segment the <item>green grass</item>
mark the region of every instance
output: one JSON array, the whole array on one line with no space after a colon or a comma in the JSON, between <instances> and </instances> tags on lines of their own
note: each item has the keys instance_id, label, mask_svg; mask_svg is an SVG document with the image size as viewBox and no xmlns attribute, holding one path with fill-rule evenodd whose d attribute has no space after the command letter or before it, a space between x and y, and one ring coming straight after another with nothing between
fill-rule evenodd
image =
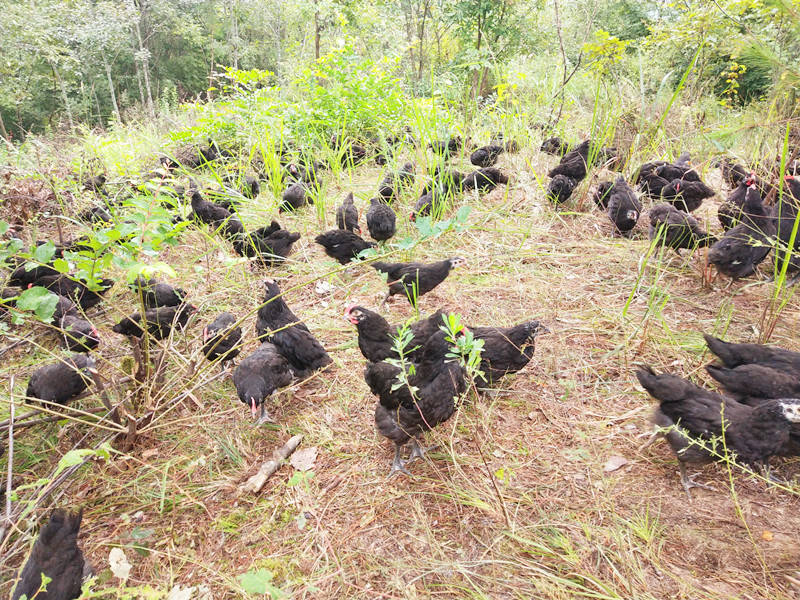
<instances>
[{"instance_id":1,"label":"green grass","mask_svg":"<svg viewBox=\"0 0 800 600\"><path fill-rule=\"evenodd\" d=\"M93 587L111 597L122 595L107 567L110 547L122 546L134 568L129 587L151 586L163 596L175 585L208 584L214 597L247 598L236 577L263 567L273 574L273 584L297 598L533 598L792 598L797 589L783 576L786 557L797 557L793 490L770 491L735 467L711 466L700 477L718 486L719 493L699 492L693 504L685 504L674 459L662 444L638 453L650 402L635 383L631 368L641 361L703 381L704 349L699 332L725 333L729 339L748 340L775 291L767 284L704 287L700 272L702 251L684 260L656 250L646 239L645 216L631 240L615 238L605 216L593 209L589 193L597 180L613 173L594 173L559 214L543 200L544 176L556 159L537 152L545 133L531 127L547 107L543 103L491 108L469 123L460 122L457 109L429 99L406 99L392 87L385 103L350 93L338 108L326 90L308 90L303 105L277 91L191 108L163 123L133 125L67 142L52 141L33 153L33 140L10 158L15 182L27 176L53 182L62 197L55 205L73 216L93 200L74 183L101 162L121 191L126 178L156 166L155 153L210 134L239 151L235 164L246 172L253 156L260 153L272 178L255 200L244 200L238 213L250 229L274 218L283 187L274 150L283 139L318 145L318 157L331 161L314 205L276 218L303 236L286 265L261 272L234 258L227 243L203 229L190 228L154 255L136 254L135 264L168 263L201 311L185 332L167 343L162 383L108 385L111 399L137 405L137 412L162 407L131 448L118 447L110 460L92 462L78 470L61 494L48 499L1 550L0 593L6 593L37 523L48 505L84 505L82 545L100 577ZM342 269L313 243L314 234L335 224L334 209L351 190L363 213L387 167L343 167L327 141L333 130L365 135L408 122L422 148L404 148L396 161L417 163L417 183L397 200L398 232L393 258L429 261L464 255L469 264L419 301L421 315L446 307L468 323L505 325L536 317L554 332L539 339L533 363L491 395L470 395L456 415L428 437L439 446L428 461L412 464L415 479L386 480L392 449L373 429L374 399L362 380L363 363L352 328L340 315L351 301L375 308L386 289L380 277L366 264ZM277 425L254 430L229 380L198 356L201 326L224 309L239 315L250 351L254 348L254 314L262 295L259 282L266 275L279 278L288 303L333 354L335 367L283 393L271 409ZM749 156L755 136L764 157L784 131L749 130L751 116L664 95L646 105L630 95L613 99L589 82L575 82L560 129L572 141L593 129L630 155L626 175L644 160L692 150L705 176L720 190L719 177L707 164L720 138L740 156ZM431 229L429 238L406 219L435 160L425 145L453 131L481 142L499 128L522 143L522 152L502 156L499 166L513 176L512 184L479 199L466 194L441 216L454 222ZM68 421L18 431L15 437L14 486L45 479L70 447L90 448L105 432ZM312 477L292 486L293 467L284 465L257 496L237 494L240 484L295 432L319 450ZM130 346L108 330L111 324L137 307L136 297L118 284L104 305L105 313L91 315L102 331L100 370L108 382L118 381L130 367ZM14 374L17 399L34 367L60 353L51 333L36 325L38 341L4 355L0 373L6 381ZM773 342L797 350L796 299L789 294L774 320ZM664 115L648 148L618 117L632 112L647 124L651 115ZM290 124L278 109L311 105L318 109L318 123L305 116ZM414 316L408 301L397 297L387 310L391 323ZM227 169L215 167L191 174L201 185L215 187ZM603 473L603 464L616 453L630 462L614 473ZM36 230L52 238L53 220L42 217ZM29 337L30 327L11 327L6 338ZM449 163L463 171L470 169L464 151ZM316 280L328 281L335 290L319 294L313 289ZM99 405L92 395L75 403L84 410ZM699 211L712 223L714 202ZM107 268L116 278L124 275L116 262ZM64 229L77 235L84 228L70 222ZM0 420L7 416L7 403L0 397ZM544 75L545 92L556 84ZM155 208L159 197L142 199ZM778 467L791 475L795 464Z\"/></svg>"}]
</instances>

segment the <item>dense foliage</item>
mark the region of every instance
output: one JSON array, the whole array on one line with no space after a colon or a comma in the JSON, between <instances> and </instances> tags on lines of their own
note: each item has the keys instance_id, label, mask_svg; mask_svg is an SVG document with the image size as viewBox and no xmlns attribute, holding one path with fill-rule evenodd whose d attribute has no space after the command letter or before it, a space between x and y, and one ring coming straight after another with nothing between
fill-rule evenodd
<instances>
[{"instance_id":1,"label":"dense foliage","mask_svg":"<svg viewBox=\"0 0 800 600\"><path fill-rule=\"evenodd\" d=\"M688 0L684 2L612 0L564 0L525 2L518 0L296 0L287 3L276 0L0 0L0 133L9 140L64 125L74 129L79 123L104 127L112 120L155 115L184 101L214 97L225 82L226 66L238 71L270 71L269 85L285 85L299 77L306 82L314 61L336 49L354 48L356 57L394 61L391 71L416 95L446 95L452 99L492 97L512 64L525 64L525 70L587 67L585 45L607 31L607 39L624 41L629 60L605 77L639 79L649 93L678 83L700 45L701 50L687 84L694 94L713 94L729 107L768 98L784 114L797 111L797 89L800 82L800 0Z\"/></svg>"}]
</instances>

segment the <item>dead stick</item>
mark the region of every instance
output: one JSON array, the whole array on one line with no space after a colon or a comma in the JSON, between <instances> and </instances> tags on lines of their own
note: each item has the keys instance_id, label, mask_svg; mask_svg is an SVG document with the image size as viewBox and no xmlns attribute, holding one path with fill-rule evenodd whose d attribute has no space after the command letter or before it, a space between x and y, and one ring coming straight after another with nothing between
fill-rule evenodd
<instances>
[{"instance_id":1,"label":"dead stick","mask_svg":"<svg viewBox=\"0 0 800 600\"><path fill-rule=\"evenodd\" d=\"M284 460L296 450L302 440L303 435L296 435L291 438L281 447L273 452L273 458L262 464L257 473L250 477L244 485L239 490L239 495L247 492L256 493L262 489L268 478L278 470Z\"/></svg>"},{"instance_id":2,"label":"dead stick","mask_svg":"<svg viewBox=\"0 0 800 600\"><path fill-rule=\"evenodd\" d=\"M65 415L57 415L33 420L20 423L18 420L13 423L13 428L17 430L30 427L37 425L59 421L64 419ZM106 407L87 408L84 412L94 414L102 413L108 410ZM11 425L5 425L7 426L0 425L0 432L7 428L10 430Z\"/></svg>"},{"instance_id":3,"label":"dead stick","mask_svg":"<svg viewBox=\"0 0 800 600\"><path fill-rule=\"evenodd\" d=\"M13 427L14 423L15 409L14 399L13 395L15 376L11 374L9 395L10 405L9 432L8 436L9 440L8 447L8 467L6 487L6 523L0 530L0 539L4 539L5 535L6 527L11 525L11 511L12 505L11 501L12 481L13 469L14 447Z\"/></svg>"},{"instance_id":4,"label":"dead stick","mask_svg":"<svg viewBox=\"0 0 800 600\"><path fill-rule=\"evenodd\" d=\"M119 425L120 422L117 411L112 406L102 378L96 370L92 369L90 372L99 393L99 396L106 410L108 410L111 418L114 423Z\"/></svg>"}]
</instances>

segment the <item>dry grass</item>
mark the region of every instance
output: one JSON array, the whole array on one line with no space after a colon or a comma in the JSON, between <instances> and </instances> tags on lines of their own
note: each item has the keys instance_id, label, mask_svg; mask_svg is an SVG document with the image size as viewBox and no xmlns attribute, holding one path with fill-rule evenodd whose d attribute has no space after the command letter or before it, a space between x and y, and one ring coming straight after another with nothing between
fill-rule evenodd
<instances>
[{"instance_id":1,"label":"dry grass","mask_svg":"<svg viewBox=\"0 0 800 600\"><path fill-rule=\"evenodd\" d=\"M334 367L283 395L271 412L278 425L254 429L228 378L215 380L140 437L132 451L81 470L58 504L85 506L82 545L99 578L95 588L114 587L107 560L111 547L122 546L134 567L129 583L160 589L207 583L214 598L244 598L235 577L259 566L273 571L275 583L296 598L638 598L796 598L799 592L798 497L735 474L731 490L724 466L708 466L700 477L719 491L696 491L694 503L687 503L678 479L676 462L664 443L639 452L651 403L632 377L631 365L642 362L704 380L702 331L726 331L730 340L751 340L772 287L748 280L723 291L724 281L702 288L699 258L640 261L649 248L643 219L632 240L615 237L605 215L593 211L586 186L575 214L559 214L542 205L542 193L529 167L542 177L554 158L527 151L500 161L516 180L472 204L468 231L448 234L415 248L414 259L431 260L461 254L470 262L420 301L424 314L441 307L461 314L467 323L507 325L535 316L548 325L553 334L539 338L533 362L494 393L469 398L456 416L429 436L440 446L428 461L411 465L415 478L386 479L393 449L373 430L373 399L362 379L363 363L352 326L341 318L343 308L353 300L374 308L386 288L370 267L357 267L326 277L334 291L319 295L312 284L287 294L287 302L331 351ZM197 352L202 324L224 309L244 316L259 304L262 273L219 260L230 253L224 244L192 230L162 258L174 266L201 314L171 348L168 371L173 393L183 382L187 355ZM44 474L83 432L79 426L49 424L18 433L15 486ZM292 467L282 467L258 496L236 496L236 488L289 436L299 433L320 450L310 479L291 481ZM336 267L311 240L321 227L312 208L279 220L303 235L288 266L270 271L286 289L323 275ZM104 371L113 379L130 347L108 330L111 323L134 306L134 296L120 284L97 323L102 326ZM333 222L333 206L352 188L364 207L380 172L365 166L350 183L346 173L329 186L328 226ZM17 394L46 350L26 348L3 358L2 375L17 374ZM797 302L790 301L772 341L797 350ZM272 209L266 193L244 211L250 224L266 222ZM22 554L0 567L0 592L7 593ZM393 323L412 315L408 305L397 299L388 311ZM614 472L604 473L605 462L616 454L629 462ZM244 324L249 350L255 346L252 314ZM414 200L409 196L398 211L406 216ZM793 476L797 465L788 462L779 471ZM400 237L412 230L403 216ZM79 405L96 406L92 396Z\"/></svg>"}]
</instances>

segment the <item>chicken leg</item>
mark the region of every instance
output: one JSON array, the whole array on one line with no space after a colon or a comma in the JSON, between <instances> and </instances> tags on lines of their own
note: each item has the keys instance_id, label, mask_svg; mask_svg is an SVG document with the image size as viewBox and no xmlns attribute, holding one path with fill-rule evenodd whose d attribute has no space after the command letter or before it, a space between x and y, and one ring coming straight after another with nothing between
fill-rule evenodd
<instances>
[{"instance_id":1,"label":"chicken leg","mask_svg":"<svg viewBox=\"0 0 800 600\"><path fill-rule=\"evenodd\" d=\"M418 458L423 459L426 453L438 447L436 445L428 447L423 447L420 443L418 439L412 437L411 444L411 451L407 462L410 462Z\"/></svg>"},{"instance_id":2,"label":"chicken leg","mask_svg":"<svg viewBox=\"0 0 800 600\"><path fill-rule=\"evenodd\" d=\"M690 491L693 488L699 488L711 491L717 491L713 487L703 484L698 483L693 480L693 476L688 475L685 463L679 462L680 475L682 484L688 499L691 501L692 497Z\"/></svg>"},{"instance_id":3,"label":"chicken leg","mask_svg":"<svg viewBox=\"0 0 800 600\"><path fill-rule=\"evenodd\" d=\"M403 444L396 444L396 450L388 478L391 478L397 474L402 473L411 477L412 477L411 473L406 468L407 461L402 458L402 452Z\"/></svg>"}]
</instances>

